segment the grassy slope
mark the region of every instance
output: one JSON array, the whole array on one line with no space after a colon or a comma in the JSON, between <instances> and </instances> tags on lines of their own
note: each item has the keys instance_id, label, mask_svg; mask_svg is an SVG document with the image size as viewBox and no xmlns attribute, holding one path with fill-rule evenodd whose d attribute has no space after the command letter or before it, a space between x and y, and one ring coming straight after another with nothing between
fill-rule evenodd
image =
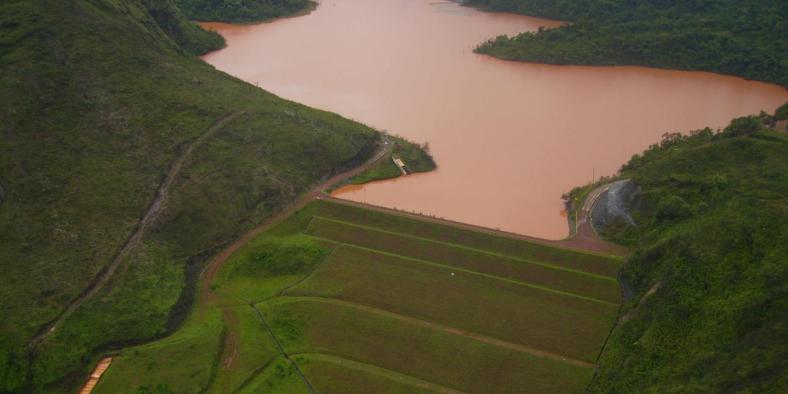
<instances>
[{"instance_id":1,"label":"grassy slope","mask_svg":"<svg viewBox=\"0 0 788 394\"><path fill-rule=\"evenodd\" d=\"M591 375L592 370L479 342L460 336L435 330L344 306L282 299L269 302L260 306L271 323L275 333L284 343L289 352L294 354L320 352L399 372L444 386L467 392L521 393L530 392L572 393L580 391ZM335 379L342 379L340 373Z\"/></svg>"},{"instance_id":2,"label":"grassy slope","mask_svg":"<svg viewBox=\"0 0 788 394\"><path fill-rule=\"evenodd\" d=\"M390 232L405 233L412 236L446 243L457 244L470 248L483 250L492 253L522 259L538 261L601 276L615 277L622 263L616 257L587 252L557 248L539 243L499 236L440 223L418 220L399 215L394 215L373 210L365 210L344 204L332 203L319 201L312 204L314 211L312 215L386 230ZM302 224L305 229L308 224Z\"/></svg>"},{"instance_id":3,"label":"grassy slope","mask_svg":"<svg viewBox=\"0 0 788 394\"><path fill-rule=\"evenodd\" d=\"M788 86L788 30L785 22L788 18L788 2L777 0L691 0L650 0L634 1L576 0L468 0L466 4L490 10L514 12L574 22L570 26L533 33L525 33L512 38L501 37L480 46L477 51L505 59L560 64L623 65L637 65L676 69L714 71Z\"/></svg>"},{"instance_id":4,"label":"grassy slope","mask_svg":"<svg viewBox=\"0 0 788 394\"><path fill-rule=\"evenodd\" d=\"M476 391L492 386L497 392L522 391L525 386L534 391L577 392L591 377L592 369L551 358L514 350L408 320L410 316L515 341L525 340L528 344L593 360L615 314L617 306L588 301L459 271L454 281L449 275L450 269L377 253L303 235L316 215L337 214L399 224L401 228L420 228L416 219L390 219L383 213L317 200L238 250L219 271L214 287L220 302L213 306L198 305L186 326L173 336L151 344L126 349L106 374L108 381L123 383L130 376L138 377L129 388L148 387L176 388L171 371L146 368L145 349L172 346L182 333L204 332L206 343L217 337L216 331L197 330L216 307L238 311L240 323L224 322L225 335L238 338L240 345L230 368L206 362L196 376L204 376L214 370L207 392L298 392L306 389L294 369L274 349L261 321L254 321L248 301L255 301L294 360L314 386L327 392L413 392L418 389L431 390L438 385ZM197 348L189 347L178 352L172 361L219 354L216 347ZM518 325L541 330L536 340ZM374 313L365 305L401 314ZM356 302L357 307L335 303L332 299ZM489 316L509 316L491 323ZM541 325L553 327L553 332L544 329Z\"/></svg>"},{"instance_id":5,"label":"grassy slope","mask_svg":"<svg viewBox=\"0 0 788 394\"><path fill-rule=\"evenodd\" d=\"M514 281L527 282L536 286L548 287L563 292L615 303L620 299L612 279L588 275L586 272L564 270L559 266L536 261L517 259L468 248L461 245L446 244L425 239L359 226L354 224L315 217L306 232L309 234L364 248L369 248L417 260L423 260L449 267L502 277Z\"/></svg>"},{"instance_id":6,"label":"grassy slope","mask_svg":"<svg viewBox=\"0 0 788 394\"><path fill-rule=\"evenodd\" d=\"M591 387L591 392L786 392L788 388L788 314L788 198L788 136L783 132L765 131L758 118L737 119L722 135L706 130L697 132L691 137L670 135L642 155L636 155L622 170L622 175L634 179L642 188L635 219L639 224L634 228L613 228L608 236L634 246L634 255L623 270L623 277L637 295L624 306L625 321L616 328L600 360L600 373ZM653 294L642 299L651 290Z\"/></svg>"},{"instance_id":7,"label":"grassy slope","mask_svg":"<svg viewBox=\"0 0 788 394\"><path fill-rule=\"evenodd\" d=\"M33 386L69 386L64 377L82 373L89 354L110 344L134 342L161 335L177 318L170 313L184 287L184 273L197 273L201 258L190 258L225 242L278 209L319 178L364 159L371 152L378 133L341 117L285 101L223 74L191 56L221 44L221 39L185 21L169 1L114 0L61 2L11 0L0 5L0 119L0 182L5 194L0 206L0 304L4 315L0 327L0 391L23 388L27 374L27 343L37 329L57 316L113 258L145 212L169 167L191 142L228 114L244 112L193 151L171 189L169 201L138 247L121 265L109 286L69 317L61 328L39 347L31 377Z\"/></svg>"},{"instance_id":8,"label":"grassy slope","mask_svg":"<svg viewBox=\"0 0 788 394\"><path fill-rule=\"evenodd\" d=\"M579 299L473 274L385 255L349 247L340 247L307 281L287 291L284 295L327 297L349 301L440 324L592 362L594 361L618 311L618 306ZM611 282L609 287L615 290L617 286ZM506 317L492 320L491 316Z\"/></svg>"},{"instance_id":9,"label":"grassy slope","mask_svg":"<svg viewBox=\"0 0 788 394\"><path fill-rule=\"evenodd\" d=\"M267 20L299 13L308 9L315 4L309 0L238 0L234 1L218 0L175 0L176 4L190 19L204 21L216 21L240 23Z\"/></svg>"}]
</instances>

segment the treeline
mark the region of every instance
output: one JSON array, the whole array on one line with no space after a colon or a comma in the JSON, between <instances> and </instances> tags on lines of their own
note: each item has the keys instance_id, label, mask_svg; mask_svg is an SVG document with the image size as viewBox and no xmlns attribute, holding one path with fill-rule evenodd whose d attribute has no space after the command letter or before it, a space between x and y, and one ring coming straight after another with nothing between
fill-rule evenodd
<instances>
[{"instance_id":1,"label":"treeline","mask_svg":"<svg viewBox=\"0 0 788 394\"><path fill-rule=\"evenodd\" d=\"M261 21L294 14L304 10L311 6L313 2L306 0L176 0L176 4L190 19L204 21L216 21L241 23Z\"/></svg>"},{"instance_id":2,"label":"treeline","mask_svg":"<svg viewBox=\"0 0 788 394\"><path fill-rule=\"evenodd\" d=\"M709 71L779 84L788 87L788 2L777 0L645 0L619 1L597 0L467 0L465 4L487 10L513 12L535 16L569 21L567 26L509 37L502 36L479 45L477 51L503 59L558 64L607 65L638 65L673 69Z\"/></svg>"},{"instance_id":3,"label":"treeline","mask_svg":"<svg viewBox=\"0 0 788 394\"><path fill-rule=\"evenodd\" d=\"M599 370L590 387L589 392L619 393L640 392L740 392L775 393L788 391L788 313L788 202L788 134L773 129L788 109L784 105L775 116L762 115L735 119L722 131L698 130L689 134L667 133L661 142L634 156L621 170L621 177L631 179L642 189L630 208L637 224L631 227L622 223L607 229L606 235L612 240L632 245L633 253L621 273L622 284L633 297L625 301L620 318L599 360Z\"/></svg>"}]
</instances>

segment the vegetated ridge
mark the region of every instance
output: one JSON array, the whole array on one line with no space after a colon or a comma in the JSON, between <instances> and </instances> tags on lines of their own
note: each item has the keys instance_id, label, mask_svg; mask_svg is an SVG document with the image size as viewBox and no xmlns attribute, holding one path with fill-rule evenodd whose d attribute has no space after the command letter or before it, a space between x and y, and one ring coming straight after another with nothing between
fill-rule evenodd
<instances>
[{"instance_id":1,"label":"vegetated ridge","mask_svg":"<svg viewBox=\"0 0 788 394\"><path fill-rule=\"evenodd\" d=\"M631 179L642 189L630 207L637 225L615 224L604 231L608 238L632 246L633 253L621 272L622 284L633 297L625 301L621 317L599 360L599 371L590 388L590 392L739 392L780 393L788 390L788 251L788 133L771 129L785 122L788 105L784 105L774 117L765 114L735 119L721 133L707 129L694 131L687 135L671 133L665 135L662 142L635 156L621 168L620 176Z\"/></svg>"},{"instance_id":2,"label":"vegetated ridge","mask_svg":"<svg viewBox=\"0 0 788 394\"><path fill-rule=\"evenodd\" d=\"M262 21L304 12L315 6L315 2L308 0L236 0L232 1L224 0L175 0L175 2L188 18L201 21L213 21L243 23Z\"/></svg>"},{"instance_id":3,"label":"vegetated ridge","mask_svg":"<svg viewBox=\"0 0 788 394\"><path fill-rule=\"evenodd\" d=\"M342 117L287 101L220 72L194 56L223 46L222 38L187 21L171 0L79 0L68 2L9 0L0 4L0 185L0 311L0 392L63 391L81 383L94 356L110 349L156 339L179 326L189 311L195 279L211 253L281 209L320 180L365 161L379 146L380 133Z\"/></svg>"},{"instance_id":4,"label":"vegetated ridge","mask_svg":"<svg viewBox=\"0 0 788 394\"><path fill-rule=\"evenodd\" d=\"M513 37L501 36L480 45L476 51L504 59L555 64L606 65L637 65L672 69L709 71L773 83L788 87L788 2L777 0L651 0L629 1L584 0L466 0L464 4L491 11L515 12L535 16L568 21L568 25L559 28L523 33Z\"/></svg>"}]
</instances>

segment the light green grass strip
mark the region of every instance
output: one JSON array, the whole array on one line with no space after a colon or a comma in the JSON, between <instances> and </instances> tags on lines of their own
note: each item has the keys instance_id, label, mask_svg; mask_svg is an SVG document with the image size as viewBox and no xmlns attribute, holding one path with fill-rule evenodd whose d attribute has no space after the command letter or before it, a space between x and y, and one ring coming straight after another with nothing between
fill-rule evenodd
<instances>
[{"instance_id":1,"label":"light green grass strip","mask_svg":"<svg viewBox=\"0 0 788 394\"><path fill-rule=\"evenodd\" d=\"M545 268L559 270L607 281L617 282L616 278L560 266L547 263L494 252L442 241L411 235L354 223L315 215L314 218L373 231L409 238L431 243L440 244L461 249L468 250L501 258L513 260L527 264L531 264L541 266Z\"/></svg>"},{"instance_id":2,"label":"light green grass strip","mask_svg":"<svg viewBox=\"0 0 788 394\"><path fill-rule=\"evenodd\" d=\"M329 304L351 308L361 311L386 317L414 325L466 338L497 347L529 354L533 356L557 361L580 368L593 368L597 366L591 362L519 344L441 324L417 318L362 304L329 297L311 296L281 296L264 302L270 305L278 305L301 302Z\"/></svg>"},{"instance_id":3,"label":"light green grass strip","mask_svg":"<svg viewBox=\"0 0 788 394\"><path fill-rule=\"evenodd\" d=\"M581 299L606 305L618 306L619 304L577 294L552 288L506 278L443 264L421 259L409 257L356 245L342 243L341 246L350 248L354 248L388 256L394 257L419 263L455 271L462 272L487 278L501 281L538 290ZM307 234L303 234L316 239L323 240L325 238Z\"/></svg>"},{"instance_id":4,"label":"light green grass strip","mask_svg":"<svg viewBox=\"0 0 788 394\"><path fill-rule=\"evenodd\" d=\"M413 376L367 363L359 361L324 353L306 352L308 353L294 353L290 355L294 358L302 357L308 359L321 361L337 365L344 368L357 370L381 377L411 386L430 390L441 393L463 393L463 392L420 379Z\"/></svg>"},{"instance_id":5,"label":"light green grass strip","mask_svg":"<svg viewBox=\"0 0 788 394\"><path fill-rule=\"evenodd\" d=\"M563 247L551 245L548 240L533 239L533 240L518 238L518 234L475 225L467 224L444 219L429 217L418 214L394 210L390 208L372 206L364 208L357 206L355 202L332 197L331 199L326 199L320 200L321 203L330 204L346 207L350 207L359 210L369 210L382 215L398 217L413 222L425 221L434 225L458 229L462 231L475 232L477 233L519 242L564 250L583 255L606 258L614 261L615 264L622 265L626 260L626 256L617 255L598 251L588 250L571 247ZM468 227L461 227L466 224Z\"/></svg>"}]
</instances>

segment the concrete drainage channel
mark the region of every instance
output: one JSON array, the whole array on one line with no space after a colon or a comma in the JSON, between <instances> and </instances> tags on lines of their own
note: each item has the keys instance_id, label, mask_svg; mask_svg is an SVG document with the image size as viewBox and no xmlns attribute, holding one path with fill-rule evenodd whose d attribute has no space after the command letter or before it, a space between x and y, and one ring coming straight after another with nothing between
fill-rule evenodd
<instances>
[{"instance_id":1,"label":"concrete drainage channel","mask_svg":"<svg viewBox=\"0 0 788 394\"><path fill-rule=\"evenodd\" d=\"M80 394L90 394L93 390L97 384L101 377L106 371L109 367L112 361L112 357L106 357L100 361L94 370L91 374L88 380L85 385L80 391Z\"/></svg>"}]
</instances>

